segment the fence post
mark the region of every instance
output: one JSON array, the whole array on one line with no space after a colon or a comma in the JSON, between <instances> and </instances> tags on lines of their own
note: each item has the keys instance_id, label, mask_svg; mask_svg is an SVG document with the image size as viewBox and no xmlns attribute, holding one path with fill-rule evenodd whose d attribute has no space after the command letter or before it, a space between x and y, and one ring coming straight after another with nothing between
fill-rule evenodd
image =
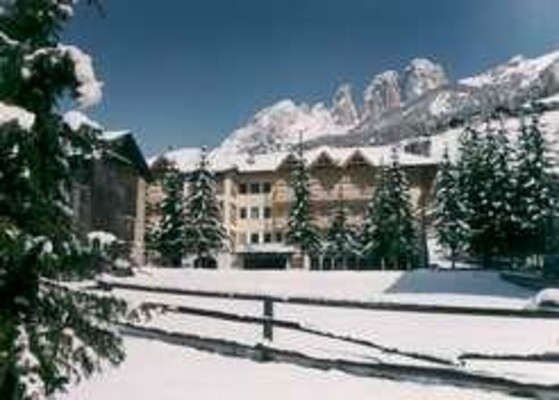
<instances>
[{"instance_id":1,"label":"fence post","mask_svg":"<svg viewBox=\"0 0 559 400\"><path fill-rule=\"evenodd\" d=\"M273 340L273 303L272 299L268 298L264 298L263 303L264 322L263 323L263 333L264 339L271 341Z\"/></svg>"}]
</instances>

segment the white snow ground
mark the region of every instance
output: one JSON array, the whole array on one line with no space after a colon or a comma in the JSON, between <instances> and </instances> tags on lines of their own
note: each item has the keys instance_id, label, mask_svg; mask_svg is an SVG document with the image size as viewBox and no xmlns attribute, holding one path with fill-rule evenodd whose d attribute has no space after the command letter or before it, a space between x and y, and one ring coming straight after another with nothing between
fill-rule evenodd
<instances>
[{"instance_id":1,"label":"white snow ground","mask_svg":"<svg viewBox=\"0 0 559 400\"><path fill-rule=\"evenodd\" d=\"M316 298L367 301L410 302L418 304L458 305L476 307L497 307L518 309L525 308L533 292L502 281L496 272L474 271L440 271L418 270L406 272L396 271L382 271L366 272L344 271L315 272L311 271L254 271L232 270L208 271L185 269L144 268L138 271L135 277L127 278L104 277L108 281L112 281L145 285L209 291L262 294L284 297L294 296Z\"/></svg>"},{"instance_id":2,"label":"white snow ground","mask_svg":"<svg viewBox=\"0 0 559 400\"><path fill-rule=\"evenodd\" d=\"M412 303L520 309L533 306L533 292L512 285L501 280L496 273L477 271L350 272L266 271L209 271L178 269L145 269L132 278L109 278L117 281L157 286L231 292L268 294L282 297L297 296L359 300L377 300ZM364 340L403 351L433 356L457 363L458 357L466 353L475 353L487 355L525 355L559 353L559 319L527 319L464 315L434 314L336 308L276 303L274 318L293 321L320 331ZM349 359L357 361L386 362L409 365L430 365L426 361L395 354L389 354L370 347L285 329L274 329L273 347L303 352L311 356ZM146 325L166 330L199 335L205 337L233 340L243 344L254 345L262 341L262 327L254 324L245 324L170 312L156 317ZM236 300L175 295L118 289L114 293L134 304L141 302L154 302L192 307L258 317L262 317L262 302L256 301ZM559 377L549 373L549 363L502 363L467 361L462 367L491 374L496 366L499 375L532 383L559 384Z\"/></svg>"},{"instance_id":3,"label":"white snow ground","mask_svg":"<svg viewBox=\"0 0 559 400\"><path fill-rule=\"evenodd\" d=\"M260 364L247 360L225 357L144 339L126 338L125 343L128 357L119 368L112 368L72 389L66 394L58 396L57 400L120 400L124 399L145 400L159 399L164 400L182 400L186 399L205 400L298 400L308 398L319 398L323 400L351 399L356 400L393 400L397 399L420 400L455 399L500 400L513 398L502 394L444 386L425 385L414 383L356 377L337 372L312 370L294 366L274 363Z\"/></svg>"}]
</instances>

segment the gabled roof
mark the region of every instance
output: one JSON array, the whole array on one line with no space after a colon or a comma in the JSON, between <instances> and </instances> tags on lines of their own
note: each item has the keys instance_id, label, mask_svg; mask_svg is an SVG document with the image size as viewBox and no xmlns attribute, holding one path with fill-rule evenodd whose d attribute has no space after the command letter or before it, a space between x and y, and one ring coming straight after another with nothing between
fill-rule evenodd
<instances>
[{"instance_id":1,"label":"gabled roof","mask_svg":"<svg viewBox=\"0 0 559 400\"><path fill-rule=\"evenodd\" d=\"M117 132L104 132L101 137L109 144L109 155L115 159L133 166L144 179L151 180L151 173L145 158L133 135L130 131L119 131Z\"/></svg>"},{"instance_id":2,"label":"gabled roof","mask_svg":"<svg viewBox=\"0 0 559 400\"><path fill-rule=\"evenodd\" d=\"M294 157L292 153L284 151L280 151L263 154L229 154L225 155L218 152L211 152L209 156L210 167L217 172L223 172L229 170L235 170L239 172L272 172L289 165L290 160ZM304 156L306 164L312 167L321 161L326 160L339 167L346 167L354 158L361 157L369 166L378 166L390 163L392 150L391 146L338 147L337 147L324 146L305 151ZM167 152L160 156L175 162L180 170L184 172L189 172L195 169L200 157L200 150L196 148L184 148ZM429 157L411 154L400 150L399 156L400 165L437 165L436 159ZM150 165L158 158L150 158Z\"/></svg>"}]
</instances>

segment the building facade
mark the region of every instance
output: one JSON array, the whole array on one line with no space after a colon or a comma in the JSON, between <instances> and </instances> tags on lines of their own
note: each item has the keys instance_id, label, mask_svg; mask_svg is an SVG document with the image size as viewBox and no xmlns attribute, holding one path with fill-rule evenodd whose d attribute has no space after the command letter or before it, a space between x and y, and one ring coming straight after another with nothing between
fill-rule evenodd
<instances>
[{"instance_id":1,"label":"building facade","mask_svg":"<svg viewBox=\"0 0 559 400\"><path fill-rule=\"evenodd\" d=\"M242 269L282 269L294 267L293 259L296 249L284 243L292 197L289 183L294 156L286 152L268 154L228 157L210 157L212 167L216 174L217 185L216 190L228 239L227 252L221 255L222 262L218 262L218 266ZM344 202L348 216L348 223L358 228L362 223L366 209L374 193L381 165L389 162L391 149L386 147L337 148L323 147L305 152L304 156L311 175L311 200L314 222L323 233L329 228L332 214L341 198ZM428 157L401 152L399 159L410 183L414 214L419 221L425 223L425 210L429 202L436 170L436 163ZM193 150L183 150L166 153L165 158L174 162L186 174L195 168L198 160ZM159 218L156 205L161 201L163 194L156 179L147 189L148 224L156 225ZM320 255L305 261L305 268L321 268Z\"/></svg>"},{"instance_id":2,"label":"building facade","mask_svg":"<svg viewBox=\"0 0 559 400\"><path fill-rule=\"evenodd\" d=\"M126 253L134 263L141 265L144 261L145 209L145 194L150 174L148 166L136 142L130 132L107 133L103 138L105 142L105 149L101 157L95 158L81 170L79 179L74 183L73 204L76 224L79 232L85 237L89 232L100 231L111 233L123 243Z\"/></svg>"}]
</instances>

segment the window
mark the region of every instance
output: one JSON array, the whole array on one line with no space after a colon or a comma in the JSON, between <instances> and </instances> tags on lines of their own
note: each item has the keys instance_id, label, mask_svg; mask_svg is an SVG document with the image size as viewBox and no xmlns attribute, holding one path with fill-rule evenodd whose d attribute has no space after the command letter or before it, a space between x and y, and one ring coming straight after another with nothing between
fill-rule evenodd
<instances>
[{"instance_id":1,"label":"window","mask_svg":"<svg viewBox=\"0 0 559 400\"><path fill-rule=\"evenodd\" d=\"M283 241L283 236L282 232L276 232L275 235L275 241L278 243L282 243Z\"/></svg>"},{"instance_id":2,"label":"window","mask_svg":"<svg viewBox=\"0 0 559 400\"><path fill-rule=\"evenodd\" d=\"M258 183L251 183L250 186L250 193L252 194L256 194L260 193L260 184Z\"/></svg>"},{"instance_id":3,"label":"window","mask_svg":"<svg viewBox=\"0 0 559 400\"><path fill-rule=\"evenodd\" d=\"M271 183L269 182L264 182L262 186L262 192L265 193L270 193L271 191Z\"/></svg>"},{"instance_id":4,"label":"window","mask_svg":"<svg viewBox=\"0 0 559 400\"><path fill-rule=\"evenodd\" d=\"M260 211L259 207L251 207L250 214L251 219L259 219L260 217Z\"/></svg>"},{"instance_id":5,"label":"window","mask_svg":"<svg viewBox=\"0 0 559 400\"><path fill-rule=\"evenodd\" d=\"M266 243L271 243L272 239L272 234L268 232L265 232L263 238L263 242Z\"/></svg>"},{"instance_id":6,"label":"window","mask_svg":"<svg viewBox=\"0 0 559 400\"><path fill-rule=\"evenodd\" d=\"M239 184L239 193L242 194L246 194L247 192L247 185L246 183L243 183Z\"/></svg>"},{"instance_id":7,"label":"window","mask_svg":"<svg viewBox=\"0 0 559 400\"><path fill-rule=\"evenodd\" d=\"M240 219L246 219L247 217L247 209L245 207L241 207L239 211L240 213Z\"/></svg>"},{"instance_id":8,"label":"window","mask_svg":"<svg viewBox=\"0 0 559 400\"><path fill-rule=\"evenodd\" d=\"M257 233L252 233L250 236L250 243L253 244L258 244L259 242L259 234Z\"/></svg>"},{"instance_id":9,"label":"window","mask_svg":"<svg viewBox=\"0 0 559 400\"><path fill-rule=\"evenodd\" d=\"M271 217L271 208L267 206L268 207L264 207L263 211L263 215L264 219L270 219Z\"/></svg>"}]
</instances>

